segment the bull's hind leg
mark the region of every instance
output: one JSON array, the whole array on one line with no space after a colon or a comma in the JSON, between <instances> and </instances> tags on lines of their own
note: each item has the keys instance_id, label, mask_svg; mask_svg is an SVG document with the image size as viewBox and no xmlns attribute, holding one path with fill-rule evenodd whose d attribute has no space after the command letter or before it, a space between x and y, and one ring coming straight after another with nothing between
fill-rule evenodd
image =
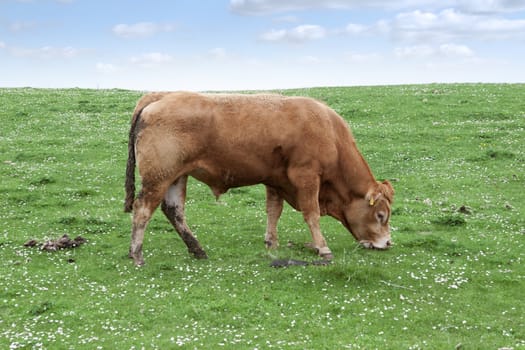
<instances>
[{"instance_id":1,"label":"bull's hind leg","mask_svg":"<svg viewBox=\"0 0 525 350\"><path fill-rule=\"evenodd\" d=\"M185 220L184 207L186 192L187 176L182 176L168 188L161 206L164 213L176 230L188 248L188 251L197 258L202 259L206 259L207 255L187 225Z\"/></svg>"},{"instance_id":2,"label":"bull's hind leg","mask_svg":"<svg viewBox=\"0 0 525 350\"><path fill-rule=\"evenodd\" d=\"M265 244L268 249L274 249L278 247L277 223L281 215L283 208L283 199L276 190L270 187L266 186L266 200L267 222L267 226L265 238Z\"/></svg>"},{"instance_id":3,"label":"bull's hind leg","mask_svg":"<svg viewBox=\"0 0 525 350\"><path fill-rule=\"evenodd\" d=\"M133 259L135 264L138 266L144 265L144 262L142 250L145 229L154 212L161 202L167 187L166 185L163 186L159 184L159 185L147 187L143 186L133 206L133 220L131 238L131 242L129 252L129 257Z\"/></svg>"}]
</instances>

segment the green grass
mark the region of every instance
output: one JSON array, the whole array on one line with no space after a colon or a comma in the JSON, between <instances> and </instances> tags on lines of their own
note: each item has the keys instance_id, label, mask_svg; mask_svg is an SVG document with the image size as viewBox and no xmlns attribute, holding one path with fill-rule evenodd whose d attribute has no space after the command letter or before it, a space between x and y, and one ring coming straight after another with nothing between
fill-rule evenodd
<instances>
[{"instance_id":1,"label":"green grass","mask_svg":"<svg viewBox=\"0 0 525 350\"><path fill-rule=\"evenodd\" d=\"M332 265L275 269L268 266L272 258L318 259L302 245L311 238L300 214L287 207L279 224L281 249L270 253L264 249L265 214L264 188L260 186L232 190L217 203L207 186L189 181L187 220L211 258L205 261L194 260L159 210L148 227L144 249L146 266L137 269L127 257L131 217L122 212L129 118L140 93L127 91L0 89L0 348L11 349L164 349L177 348L194 349L241 348L252 349L472 349L525 348L525 210L525 85L469 84L307 89L282 91L286 94L311 96L323 100L349 121L361 150L378 179L391 179L397 192L391 221L395 246L386 252L362 250L337 221L324 217L321 226L336 258ZM79 248L51 253L22 246L26 240L57 238L64 234L85 236L89 242Z\"/></svg>"}]
</instances>

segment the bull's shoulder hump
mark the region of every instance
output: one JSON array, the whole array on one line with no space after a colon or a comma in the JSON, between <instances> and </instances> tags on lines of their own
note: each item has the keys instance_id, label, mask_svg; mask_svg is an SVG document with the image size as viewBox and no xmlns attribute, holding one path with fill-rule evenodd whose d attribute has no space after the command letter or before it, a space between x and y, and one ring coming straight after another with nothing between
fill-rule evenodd
<instances>
[{"instance_id":1,"label":"bull's shoulder hump","mask_svg":"<svg viewBox=\"0 0 525 350\"><path fill-rule=\"evenodd\" d=\"M304 110L309 110L310 114L326 120L335 120L338 122L343 121L343 118L323 101L308 97L287 97L287 103L299 107Z\"/></svg>"},{"instance_id":2,"label":"bull's shoulder hump","mask_svg":"<svg viewBox=\"0 0 525 350\"><path fill-rule=\"evenodd\" d=\"M310 109L325 110L331 110L331 109L327 104L320 100L313 98L310 97L296 96L285 97L285 101L288 103L301 105Z\"/></svg>"}]
</instances>

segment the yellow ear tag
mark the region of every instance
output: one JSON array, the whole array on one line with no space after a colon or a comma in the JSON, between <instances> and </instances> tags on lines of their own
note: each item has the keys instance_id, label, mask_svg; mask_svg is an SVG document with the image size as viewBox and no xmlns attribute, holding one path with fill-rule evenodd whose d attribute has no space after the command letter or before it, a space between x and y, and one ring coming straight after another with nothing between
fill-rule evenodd
<instances>
[{"instance_id":1,"label":"yellow ear tag","mask_svg":"<svg viewBox=\"0 0 525 350\"><path fill-rule=\"evenodd\" d=\"M375 202L375 201L373 197L371 197L369 203L370 206L374 206Z\"/></svg>"}]
</instances>

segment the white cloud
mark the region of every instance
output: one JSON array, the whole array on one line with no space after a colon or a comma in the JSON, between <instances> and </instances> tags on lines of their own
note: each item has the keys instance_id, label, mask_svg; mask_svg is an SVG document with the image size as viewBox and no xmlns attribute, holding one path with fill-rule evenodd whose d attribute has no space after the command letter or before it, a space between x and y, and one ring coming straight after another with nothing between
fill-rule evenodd
<instances>
[{"instance_id":1,"label":"white cloud","mask_svg":"<svg viewBox=\"0 0 525 350\"><path fill-rule=\"evenodd\" d=\"M404 7L421 5L432 10L416 10L398 13L391 18L387 18L371 23L348 23L344 28L326 28L319 25L303 25L290 29L275 29L265 32L259 36L260 40L270 42L302 43L336 34L345 34L354 36L373 35L386 36L397 42L402 42L416 45L433 44L441 44L460 41L473 40L479 41L496 40L525 40L525 19L508 16L506 14L517 9L525 9L525 2L514 0L482 0L478 3L473 0L444 0L439 3L440 6L456 6L438 10L435 2L423 0L405 0L395 3L400 7ZM392 1L380 0L366 1L354 0L306 0L302 1L294 0L231 0L230 4L232 8L247 14L262 14L289 9L298 10L316 8L362 8L372 6L386 5Z\"/></svg>"},{"instance_id":2,"label":"white cloud","mask_svg":"<svg viewBox=\"0 0 525 350\"><path fill-rule=\"evenodd\" d=\"M525 9L525 2L518 0L459 0L457 4L459 9L465 12L483 14L491 14L509 12L519 11Z\"/></svg>"},{"instance_id":3,"label":"white cloud","mask_svg":"<svg viewBox=\"0 0 525 350\"><path fill-rule=\"evenodd\" d=\"M322 63L322 60L318 57L310 55L306 56L303 56L298 59L298 62L302 64L306 64L313 65Z\"/></svg>"},{"instance_id":4,"label":"white cloud","mask_svg":"<svg viewBox=\"0 0 525 350\"><path fill-rule=\"evenodd\" d=\"M345 9L368 8L397 9L411 7L409 6L423 7L428 6L435 7L435 1L427 0L400 0L396 1L388 0L370 0L366 1L362 0L230 0L230 9L234 12L243 15L260 15L272 13L309 10L314 9ZM442 6L455 2L450 0L443 0L441 3Z\"/></svg>"},{"instance_id":5,"label":"white cloud","mask_svg":"<svg viewBox=\"0 0 525 350\"><path fill-rule=\"evenodd\" d=\"M421 45L429 43L444 43L461 40L508 40L525 40L525 19L511 19L493 15L484 15L461 12L455 9L450 8L436 12L432 12L417 10L399 13L391 20L384 19L368 25L349 23L344 30L338 31L351 35L383 35L392 38L393 40Z\"/></svg>"},{"instance_id":6,"label":"white cloud","mask_svg":"<svg viewBox=\"0 0 525 350\"><path fill-rule=\"evenodd\" d=\"M411 12L398 14L395 19L389 22L384 22L384 27L394 39L415 42L428 42L426 41L443 42L466 38L472 38L484 40L521 38L525 38L525 20L517 19L509 19L498 17L476 15L463 13L453 9L446 9L436 13L416 10Z\"/></svg>"},{"instance_id":7,"label":"white cloud","mask_svg":"<svg viewBox=\"0 0 525 350\"><path fill-rule=\"evenodd\" d=\"M470 47L464 45L450 44L441 44L439 47L439 53L448 57L472 57L475 55L473 50L469 48Z\"/></svg>"},{"instance_id":8,"label":"white cloud","mask_svg":"<svg viewBox=\"0 0 525 350\"><path fill-rule=\"evenodd\" d=\"M70 59L74 58L78 56L82 53L89 50L83 49L79 49L71 47L61 47L45 46L38 48L29 48L8 46L4 44L4 48L8 50L9 54L16 57L30 58L45 59Z\"/></svg>"},{"instance_id":9,"label":"white cloud","mask_svg":"<svg viewBox=\"0 0 525 350\"><path fill-rule=\"evenodd\" d=\"M100 62L96 64L96 71L105 74L110 74L115 72L119 70L118 67L112 64L106 63L102 63Z\"/></svg>"},{"instance_id":10,"label":"white cloud","mask_svg":"<svg viewBox=\"0 0 525 350\"><path fill-rule=\"evenodd\" d=\"M175 25L171 24L162 24L150 22L140 22L133 24L119 24L115 25L112 29L113 33L117 36L128 39L137 38L146 38L158 33L163 32L171 32L175 30Z\"/></svg>"},{"instance_id":11,"label":"white cloud","mask_svg":"<svg viewBox=\"0 0 525 350\"><path fill-rule=\"evenodd\" d=\"M368 27L360 24L350 23L345 27L344 33L345 32L352 35L357 35L361 34L365 32L369 29Z\"/></svg>"},{"instance_id":12,"label":"white cloud","mask_svg":"<svg viewBox=\"0 0 525 350\"><path fill-rule=\"evenodd\" d=\"M437 43L444 43L467 39L482 40L511 40L516 39L525 40L525 19L508 16L509 13L525 10L525 1L513 0L443 0L439 2L427 0L404 0L398 1L382 0L230 0L230 9L237 13L247 15L262 15L272 13L318 9L360 9L374 7L384 10L403 9L416 9L399 13L392 18L386 18L375 23L350 23L343 29L334 29L329 32L322 27L317 36L310 35L306 32L300 33L300 26L289 30L281 29L268 31L260 36L260 40L269 41L302 42L316 38L323 38L329 34L338 33L345 33L351 35L387 35L392 39L416 44Z\"/></svg>"},{"instance_id":13,"label":"white cloud","mask_svg":"<svg viewBox=\"0 0 525 350\"><path fill-rule=\"evenodd\" d=\"M473 50L467 46L449 43L436 46L426 45L419 45L413 46L399 47L394 50L394 54L399 58L425 58L436 57L459 58L471 58L475 56L475 54Z\"/></svg>"},{"instance_id":14,"label":"white cloud","mask_svg":"<svg viewBox=\"0 0 525 350\"><path fill-rule=\"evenodd\" d=\"M28 58L45 60L50 59L72 59L84 54L92 51L88 49L82 49L71 47L70 46L66 47L44 46L36 48L31 48L18 46L14 46L8 45L4 42L0 41L0 49L4 49L11 56L19 58Z\"/></svg>"},{"instance_id":15,"label":"white cloud","mask_svg":"<svg viewBox=\"0 0 525 350\"><path fill-rule=\"evenodd\" d=\"M148 53L137 56L131 57L130 61L131 63L146 67L156 66L158 65L170 63L173 61L173 57L170 55L158 52L151 52L153 53Z\"/></svg>"},{"instance_id":16,"label":"white cloud","mask_svg":"<svg viewBox=\"0 0 525 350\"><path fill-rule=\"evenodd\" d=\"M32 30L36 29L39 25L37 22L33 21L16 21L9 23L8 27L9 31L14 32L20 32L25 31Z\"/></svg>"},{"instance_id":17,"label":"white cloud","mask_svg":"<svg viewBox=\"0 0 525 350\"><path fill-rule=\"evenodd\" d=\"M275 18L272 20L276 23L295 23L299 22L299 18L296 16L290 15L286 15L288 16L283 16Z\"/></svg>"},{"instance_id":18,"label":"white cloud","mask_svg":"<svg viewBox=\"0 0 525 350\"><path fill-rule=\"evenodd\" d=\"M227 58L229 56L226 49L225 48L217 47L218 48L214 48L208 51L208 56L214 59L219 60L223 60Z\"/></svg>"},{"instance_id":19,"label":"white cloud","mask_svg":"<svg viewBox=\"0 0 525 350\"><path fill-rule=\"evenodd\" d=\"M432 55L435 53L435 49L428 45L418 45L416 46L401 47L395 48L394 52L397 57L402 58L427 57Z\"/></svg>"},{"instance_id":20,"label":"white cloud","mask_svg":"<svg viewBox=\"0 0 525 350\"><path fill-rule=\"evenodd\" d=\"M39 31L39 34L45 33L46 29L54 29L60 26L59 22L47 20L46 21L28 20L3 20L5 21L0 20L0 28L4 28L10 32L18 34L19 33L29 32L31 31L35 32Z\"/></svg>"},{"instance_id":21,"label":"white cloud","mask_svg":"<svg viewBox=\"0 0 525 350\"><path fill-rule=\"evenodd\" d=\"M69 4L74 2L76 0L54 0L55 2L63 4ZM38 1L36 0L15 0L16 2L25 3L35 3Z\"/></svg>"},{"instance_id":22,"label":"white cloud","mask_svg":"<svg viewBox=\"0 0 525 350\"><path fill-rule=\"evenodd\" d=\"M301 25L294 28L287 30L284 29L280 30L272 30L261 35L260 39L264 41L275 42L282 42L301 43L312 40L321 39L327 36L327 31L324 27L317 25Z\"/></svg>"},{"instance_id":23,"label":"white cloud","mask_svg":"<svg viewBox=\"0 0 525 350\"><path fill-rule=\"evenodd\" d=\"M365 53L347 52L344 57L348 61L354 63L368 63L380 60L383 57L379 54L375 53Z\"/></svg>"}]
</instances>

